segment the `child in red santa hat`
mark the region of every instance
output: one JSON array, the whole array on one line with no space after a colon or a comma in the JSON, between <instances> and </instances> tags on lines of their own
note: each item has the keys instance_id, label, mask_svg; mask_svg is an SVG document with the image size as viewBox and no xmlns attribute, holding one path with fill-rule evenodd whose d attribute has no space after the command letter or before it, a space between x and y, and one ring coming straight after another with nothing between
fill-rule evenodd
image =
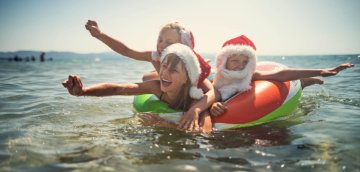
<instances>
[{"instance_id":1,"label":"child in red santa hat","mask_svg":"<svg viewBox=\"0 0 360 172\"><path fill-rule=\"evenodd\" d=\"M173 44L178 43L182 44L194 49L195 44L193 35L191 31L183 26L178 22L172 22L167 24L162 27L159 33L157 42L156 47L156 51L138 51L130 48L120 41L119 41L100 31L100 29L96 21L88 20L85 26L92 36L96 38L105 44L113 50L118 53L124 56L137 60L143 61L147 61L152 63L155 69L156 70L143 75L143 81L146 81L155 79L159 80L160 58L164 50L169 46ZM198 128L197 122L199 109L194 107L201 107L201 109L210 106L208 101L205 100L210 97L214 97L215 95L214 89L211 83L208 79L205 79L204 82L199 84L199 85L204 92L206 92L205 96L202 100L198 102L198 106L195 105L186 112L185 113L179 123L179 128L187 129L192 130ZM209 64L207 68L210 68Z\"/></svg>"},{"instance_id":2,"label":"child in red santa hat","mask_svg":"<svg viewBox=\"0 0 360 172\"><path fill-rule=\"evenodd\" d=\"M182 44L177 43L171 45L166 48L161 56L160 80L155 80L145 81L141 83L125 84L102 83L86 87L84 87L79 76L70 75L68 79L63 82L63 86L67 89L70 94L76 96L104 96L127 95L153 94L156 96L162 101L168 104L172 108L183 111L188 111L196 101L200 100L205 96L200 86L210 73L210 67L202 57L190 48ZM202 126L202 131L207 133L212 131L212 125L210 117L207 110L215 100L215 98L207 98L206 101L210 102L208 106L203 108L196 106L200 115L196 117L196 124ZM199 126L196 127L200 130Z\"/></svg>"},{"instance_id":3,"label":"child in red santa hat","mask_svg":"<svg viewBox=\"0 0 360 172\"><path fill-rule=\"evenodd\" d=\"M250 84L252 80L274 80L283 82L286 81L301 79L304 84L303 86L308 86L314 84L323 84L323 81L317 78L308 78L310 77L319 76L323 76L323 77L335 75L339 72L355 65L351 64L342 64L334 68L328 69L291 69L289 68L276 71L271 73L267 72L256 71L256 61L257 63L256 46L250 39L243 35L240 36L232 39L225 42L216 57L216 72L213 79L213 85L219 92L221 96L221 100L224 101L237 93L246 91L252 88ZM214 117L225 112L226 108L225 104L221 102L216 102L211 106L210 112Z\"/></svg>"},{"instance_id":4,"label":"child in red santa hat","mask_svg":"<svg viewBox=\"0 0 360 172\"><path fill-rule=\"evenodd\" d=\"M168 46L175 43L180 43L185 45L193 49L195 45L194 38L192 32L186 28L178 22L172 22L164 25L161 29L158 36L156 47L156 51L139 51L130 48L122 42L117 40L106 34L101 31L96 21L88 20L85 26L92 36L96 38L105 44L113 50L118 53L122 55L136 60L145 61L151 62L154 66L156 70L145 74L143 77L144 82L146 80L159 79L158 73L159 71L160 57L164 49Z\"/></svg>"}]
</instances>

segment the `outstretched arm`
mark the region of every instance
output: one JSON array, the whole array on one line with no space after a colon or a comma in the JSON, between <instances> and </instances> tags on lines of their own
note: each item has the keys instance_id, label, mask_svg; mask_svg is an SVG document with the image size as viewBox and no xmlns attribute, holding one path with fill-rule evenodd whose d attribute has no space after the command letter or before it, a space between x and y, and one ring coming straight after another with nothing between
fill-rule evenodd
<instances>
[{"instance_id":1,"label":"outstretched arm","mask_svg":"<svg viewBox=\"0 0 360 172\"><path fill-rule=\"evenodd\" d=\"M92 36L100 40L101 41L113 50L118 53L124 56L126 56L136 60L152 62L151 54L151 51L140 52L129 48L123 43L111 37L106 34L101 32L96 21L88 20L88 21L85 26Z\"/></svg>"},{"instance_id":2,"label":"outstretched arm","mask_svg":"<svg viewBox=\"0 0 360 172\"><path fill-rule=\"evenodd\" d=\"M353 67L355 65L348 63L344 64L342 64L336 67L327 69L293 69L289 68L274 72L270 72L256 71L253 76L253 80L269 80L284 81L295 80L303 78L307 78L311 77L320 76L325 77L337 75L340 71Z\"/></svg>"},{"instance_id":3,"label":"outstretched arm","mask_svg":"<svg viewBox=\"0 0 360 172\"><path fill-rule=\"evenodd\" d=\"M131 84L123 84L103 83L94 85L87 87L83 87L83 85L79 76L76 76L70 75L67 80L66 80L62 83L64 87L68 89L68 91L71 95L78 96L102 96L125 95L137 95L141 94L150 93L158 95L160 91L160 89L158 81L149 81L141 83Z\"/></svg>"}]
</instances>

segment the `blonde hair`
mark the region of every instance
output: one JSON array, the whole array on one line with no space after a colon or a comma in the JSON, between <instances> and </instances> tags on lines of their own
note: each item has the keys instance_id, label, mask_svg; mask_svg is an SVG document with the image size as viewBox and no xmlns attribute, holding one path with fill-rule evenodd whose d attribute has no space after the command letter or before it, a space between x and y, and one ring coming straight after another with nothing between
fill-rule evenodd
<instances>
[{"instance_id":1,"label":"blonde hair","mask_svg":"<svg viewBox=\"0 0 360 172\"><path fill-rule=\"evenodd\" d=\"M188 46L193 49L194 47L194 39L191 31L187 29L178 22L172 22L165 25L161 28L160 33L167 30L175 30L178 34L180 39L180 43L181 43Z\"/></svg>"},{"instance_id":2,"label":"blonde hair","mask_svg":"<svg viewBox=\"0 0 360 172\"><path fill-rule=\"evenodd\" d=\"M169 53L165 58L162 63L166 62L169 66L170 64L170 69L175 69L178 64L180 63L182 67L186 72L187 81L186 82L184 86L182 86L180 91L179 91L175 101L174 104L169 104L170 107L177 110L181 110L186 111L189 109L193 99L190 97L190 93L191 83L186 70L184 62L175 54Z\"/></svg>"}]
</instances>

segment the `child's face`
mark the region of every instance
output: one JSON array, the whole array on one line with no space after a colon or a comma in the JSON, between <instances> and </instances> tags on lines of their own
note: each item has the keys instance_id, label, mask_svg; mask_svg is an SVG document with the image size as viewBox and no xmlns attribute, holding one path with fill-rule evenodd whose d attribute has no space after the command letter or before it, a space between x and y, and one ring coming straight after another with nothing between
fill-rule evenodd
<instances>
[{"instance_id":1,"label":"child's face","mask_svg":"<svg viewBox=\"0 0 360 172\"><path fill-rule=\"evenodd\" d=\"M244 69L248 63L249 59L248 56L241 54L234 54L230 56L227 60L226 65L226 69L234 71L240 71Z\"/></svg>"},{"instance_id":2,"label":"child's face","mask_svg":"<svg viewBox=\"0 0 360 172\"><path fill-rule=\"evenodd\" d=\"M176 43L180 43L180 37L177 31L173 29L167 29L160 32L157 43L157 51L160 53L167 47L172 44Z\"/></svg>"},{"instance_id":3,"label":"child's face","mask_svg":"<svg viewBox=\"0 0 360 172\"><path fill-rule=\"evenodd\" d=\"M178 92L184 85L188 79L186 70L184 66L180 61L176 62L175 62L174 58L170 57L166 57L166 59L161 63L159 75L160 75L161 87L161 91L166 92ZM170 56L172 55L167 55Z\"/></svg>"}]
</instances>

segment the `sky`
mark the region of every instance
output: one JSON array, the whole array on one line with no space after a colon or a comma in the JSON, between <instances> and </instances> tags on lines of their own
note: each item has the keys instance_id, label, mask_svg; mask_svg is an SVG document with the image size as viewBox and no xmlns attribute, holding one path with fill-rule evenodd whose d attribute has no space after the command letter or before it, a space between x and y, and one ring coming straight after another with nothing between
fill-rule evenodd
<instances>
[{"instance_id":1,"label":"sky","mask_svg":"<svg viewBox=\"0 0 360 172\"><path fill-rule=\"evenodd\" d=\"M97 21L102 32L124 43L128 46L139 51L156 49L156 41L161 27L166 23L177 21L181 23L193 32L195 39L195 50L201 52L216 53L225 41L243 34L250 38L256 44L258 55L270 55L343 54L360 54L360 0L354 0L217 0L181 0L176 1L164 0L77 0L0 0L0 51L36 50L41 51L68 51L82 53L95 53L112 51L106 45L91 36L84 26L88 19Z\"/></svg>"}]
</instances>

